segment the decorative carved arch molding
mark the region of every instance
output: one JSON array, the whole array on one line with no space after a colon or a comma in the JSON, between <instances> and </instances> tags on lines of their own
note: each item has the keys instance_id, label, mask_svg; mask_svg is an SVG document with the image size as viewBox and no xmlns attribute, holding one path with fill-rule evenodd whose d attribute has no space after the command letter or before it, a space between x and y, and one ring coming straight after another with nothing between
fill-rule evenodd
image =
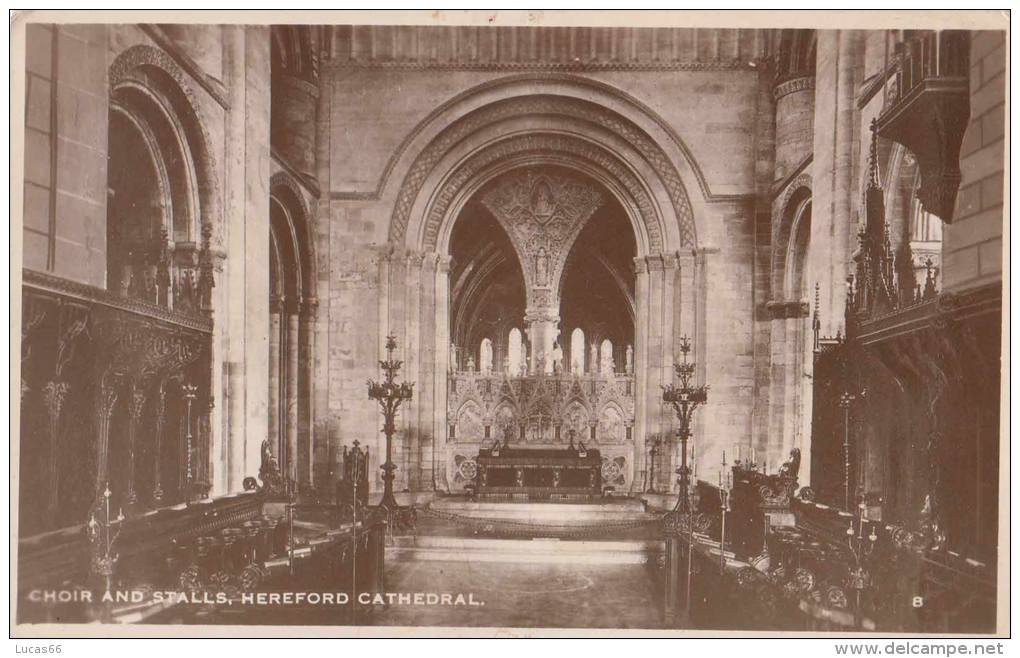
<instances>
[{"instance_id":1,"label":"decorative carved arch molding","mask_svg":"<svg viewBox=\"0 0 1020 658\"><path fill-rule=\"evenodd\" d=\"M279 172L270 179L270 244L272 259L270 275L269 353L268 434L270 445L289 480L304 485L312 482L314 448L311 432L314 422L311 381L315 348L315 330L318 301L316 293L316 256L309 205L296 181L287 172Z\"/></svg>"},{"instance_id":2,"label":"decorative carved arch molding","mask_svg":"<svg viewBox=\"0 0 1020 658\"><path fill-rule=\"evenodd\" d=\"M296 257L300 258L301 267L300 294L305 303L316 303L318 297L316 291L318 263L313 226L314 217L302 188L289 173L282 171L272 175L270 182L270 197L280 203L289 218L289 233L292 237Z\"/></svg>"},{"instance_id":3,"label":"decorative carved arch molding","mask_svg":"<svg viewBox=\"0 0 1020 658\"><path fill-rule=\"evenodd\" d=\"M413 207L429 176L446 154L458 144L486 126L516 118L551 117L565 118L578 128L575 134L586 134L585 125L592 125L618 138L632 147L665 189L676 218L676 248L694 246L696 242L694 216L686 189L673 163L662 148L646 133L634 123L606 107L580 99L565 96L538 95L516 97L484 106L455 121L427 145L413 162L399 189L391 218L389 240L395 243L418 239L422 249L435 249L442 224L457 187L477 176L477 172L497 159L509 157L507 151L491 152L493 147L480 150L452 174L440 192L434 195L422 226L409 230ZM558 135L570 151L623 181L636 182L632 167L609 149L574 136ZM653 252L662 251L672 240L661 219L651 222L646 207L642 207L643 227L647 237L646 250ZM521 138L534 140L532 149L522 148L517 141L517 149L545 153L556 152L553 136L536 131ZM626 189L634 191L634 185L624 185ZM639 203L642 195L632 196Z\"/></svg>"},{"instance_id":4,"label":"decorative carved arch molding","mask_svg":"<svg viewBox=\"0 0 1020 658\"><path fill-rule=\"evenodd\" d=\"M650 411L661 405L659 387L671 379L675 333L702 326L704 310L698 305L685 308L686 325L671 319L680 314L675 287L705 286L704 277L695 277L693 266L680 273L671 254L696 250L695 207L702 208L708 194L692 159L667 128L644 107L596 83L541 79L535 85L514 89L522 80L515 81L487 86L484 94L517 92L523 94L479 105L480 98L470 98L472 107L450 119L445 126L425 125L400 148L416 149L416 155L398 156L395 170L407 173L383 195L393 201L387 249L402 253L409 250L437 257L446 253L454 223L465 204L489 182L508 172L541 165L576 173L598 184L619 202L634 230L638 256L672 262L672 267L638 269L634 307L639 310L634 349L637 374L632 395L637 408L625 414L633 441L617 446L636 482L645 467L644 436L668 430L668 418ZM408 411L407 444L401 450L413 490L419 455L424 455L422 437L435 436L434 460L446 460L446 467L433 463L433 478L441 489L457 481L456 446L464 441L459 432L451 442L448 430L460 405L447 405L461 393L449 391L447 379L450 363L450 284L448 273L395 262L380 259L380 337L390 332L406 336L408 378L419 382L419 392ZM552 346L556 323L543 317L533 321L529 343ZM693 181L704 194L691 201L684 181ZM667 327L651 326L652 313L670 317ZM534 359L549 350L532 349ZM419 356L435 353L435 360ZM569 95L585 93L587 99Z\"/></svg>"},{"instance_id":5,"label":"decorative carved arch molding","mask_svg":"<svg viewBox=\"0 0 1020 658\"><path fill-rule=\"evenodd\" d=\"M201 226L218 227L222 218L221 196L217 179L217 164L210 150L211 141L187 74L162 50L146 45L136 45L122 52L110 66L109 77L111 100L119 105L121 109L132 113L137 105L129 100L122 103L118 97L120 92L129 88L146 91L151 102L159 104L161 110L174 126L177 144L187 156L184 165L190 169L198 202L198 222ZM193 226L189 231L190 240L197 242L200 234L199 226ZM222 231L214 232L210 237L217 245L222 239Z\"/></svg>"},{"instance_id":6,"label":"decorative carved arch molding","mask_svg":"<svg viewBox=\"0 0 1020 658\"><path fill-rule=\"evenodd\" d=\"M773 297L778 301L793 303L800 301L800 296L792 289L790 256L797 256L796 249L798 237L805 225L801 223L805 209L812 199L811 178L809 174L801 174L793 180L783 193L775 206L777 215L774 223L773 246ZM787 311L795 313L801 312L792 307ZM798 256L806 257L806 251Z\"/></svg>"}]
</instances>

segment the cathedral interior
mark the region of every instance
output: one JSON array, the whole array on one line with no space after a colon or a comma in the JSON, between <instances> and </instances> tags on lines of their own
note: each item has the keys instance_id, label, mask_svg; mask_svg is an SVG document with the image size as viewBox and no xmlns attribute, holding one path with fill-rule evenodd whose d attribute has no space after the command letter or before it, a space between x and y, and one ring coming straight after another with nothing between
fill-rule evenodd
<instances>
[{"instance_id":1,"label":"cathedral interior","mask_svg":"<svg viewBox=\"0 0 1020 658\"><path fill-rule=\"evenodd\" d=\"M1000 399L1006 42L999 31L122 24L36 24L27 29L17 528L18 622L731 629L994 633L999 569ZM286 605L231 605L295 592L307 595Z\"/></svg>"}]
</instances>

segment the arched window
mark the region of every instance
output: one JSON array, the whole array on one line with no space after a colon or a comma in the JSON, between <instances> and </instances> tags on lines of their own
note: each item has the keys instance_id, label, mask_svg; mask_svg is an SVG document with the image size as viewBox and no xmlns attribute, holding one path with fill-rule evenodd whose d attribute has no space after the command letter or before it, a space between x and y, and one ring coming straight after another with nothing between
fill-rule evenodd
<instances>
[{"instance_id":1,"label":"arched window","mask_svg":"<svg viewBox=\"0 0 1020 658\"><path fill-rule=\"evenodd\" d=\"M570 339L570 372L577 374L583 374L585 370L585 337L582 329L579 327L573 330Z\"/></svg>"},{"instance_id":2,"label":"arched window","mask_svg":"<svg viewBox=\"0 0 1020 658\"><path fill-rule=\"evenodd\" d=\"M480 367L480 371L484 374L490 374L493 369L493 345L492 340L487 337L482 339L480 347L479 363Z\"/></svg>"},{"instance_id":3,"label":"arched window","mask_svg":"<svg viewBox=\"0 0 1020 658\"><path fill-rule=\"evenodd\" d=\"M613 344L608 338L603 340L601 344L600 365L600 372L603 374L612 374L615 370L615 365L613 353Z\"/></svg>"},{"instance_id":4,"label":"arched window","mask_svg":"<svg viewBox=\"0 0 1020 658\"><path fill-rule=\"evenodd\" d=\"M517 375L521 374L523 363L524 365L522 335L520 330L515 327L510 330L509 335L508 360L508 375Z\"/></svg>"}]
</instances>

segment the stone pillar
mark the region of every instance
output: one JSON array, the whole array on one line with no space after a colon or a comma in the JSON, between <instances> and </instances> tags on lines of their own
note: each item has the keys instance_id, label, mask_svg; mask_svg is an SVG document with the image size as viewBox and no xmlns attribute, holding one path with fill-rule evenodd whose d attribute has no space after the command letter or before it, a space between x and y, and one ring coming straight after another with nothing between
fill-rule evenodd
<instances>
[{"instance_id":1,"label":"stone pillar","mask_svg":"<svg viewBox=\"0 0 1020 658\"><path fill-rule=\"evenodd\" d=\"M855 160L855 72L863 54L861 32L852 30L819 30L818 35L818 58L816 68L816 87L822 93L816 93L812 171L813 207L807 281L819 284L821 335L830 336L843 331L846 296L846 278L850 271L850 257L855 248L856 220L852 212Z\"/></svg>"},{"instance_id":2,"label":"stone pillar","mask_svg":"<svg viewBox=\"0 0 1020 658\"><path fill-rule=\"evenodd\" d=\"M437 263L435 285L436 292L435 313L436 338L435 343L436 356L435 361L435 404L433 408L433 429L431 451L432 483L434 489L449 490L446 478L446 454L448 390L447 377L453 355L450 353L449 326L450 303L449 292L450 257L440 255Z\"/></svg>"},{"instance_id":3,"label":"stone pillar","mask_svg":"<svg viewBox=\"0 0 1020 658\"><path fill-rule=\"evenodd\" d=\"M423 457L423 446L433 440L432 431L436 396L434 375L436 347L436 326L431 320L436 317L436 273L439 256L435 253L428 253L423 260L420 275L421 296L418 316L419 338L419 350L416 387L418 402L415 419L416 431L410 438L409 471L409 487L412 492L421 490L425 479Z\"/></svg>"},{"instance_id":4,"label":"stone pillar","mask_svg":"<svg viewBox=\"0 0 1020 658\"><path fill-rule=\"evenodd\" d=\"M317 316L318 302L317 298L311 296L303 304L300 315L300 328L301 344L299 349L303 352L301 367L304 374L302 378L304 389L298 394L305 397L303 412L305 416L302 426L306 442L302 447L302 457L299 461L301 468L301 481L309 485L313 484L315 459L313 430L315 418L315 410L312 398L314 385L313 381L315 345L315 328Z\"/></svg>"},{"instance_id":5,"label":"stone pillar","mask_svg":"<svg viewBox=\"0 0 1020 658\"><path fill-rule=\"evenodd\" d=\"M662 294L662 311L661 316L662 338L660 352L659 382L656 388L656 399L662 414L661 434L665 441L663 447L668 455L674 452L668 448L671 444L677 422L673 410L661 400L661 387L670 384L673 380L673 365L678 353L674 348L679 334L676 322L676 307L678 260L674 254L663 254L661 258ZM671 467L666 469L657 469L656 477L660 484L664 484L667 492L671 490L670 481L672 477L672 460L667 460Z\"/></svg>"},{"instance_id":6,"label":"stone pillar","mask_svg":"<svg viewBox=\"0 0 1020 658\"><path fill-rule=\"evenodd\" d=\"M299 314L301 305L298 301L288 310L287 319L286 366L285 379L286 445L285 460L287 477L296 483L298 479L298 393L299 367Z\"/></svg>"},{"instance_id":7,"label":"stone pillar","mask_svg":"<svg viewBox=\"0 0 1020 658\"><path fill-rule=\"evenodd\" d=\"M224 179L226 250L230 257L225 261L225 276L218 288L223 296L223 312L216 321L226 325L224 403L219 406L227 419L222 425L226 433L224 454L226 458L225 490L240 491L244 477L256 475L260 467L260 444L268 436L269 354L269 271L263 265L269 258L269 183L270 62L268 26L223 26L221 43L224 80L230 102L230 110L225 114Z\"/></svg>"},{"instance_id":8,"label":"stone pillar","mask_svg":"<svg viewBox=\"0 0 1020 658\"><path fill-rule=\"evenodd\" d=\"M644 479L646 468L646 436L649 430L648 411L646 401L649 363L648 336L649 274L646 258L640 256L634 259L636 279L635 284L635 396L636 404L633 459L634 467L632 491L640 492L644 487Z\"/></svg>"},{"instance_id":9,"label":"stone pillar","mask_svg":"<svg viewBox=\"0 0 1020 658\"><path fill-rule=\"evenodd\" d=\"M531 348L529 356L529 372L536 373L541 369L547 374L552 374L553 370L552 356L553 346L559 335L559 306L528 307L525 317L525 323Z\"/></svg>"},{"instance_id":10,"label":"stone pillar","mask_svg":"<svg viewBox=\"0 0 1020 658\"><path fill-rule=\"evenodd\" d=\"M423 298L432 287L428 285L423 266L428 257L419 252L409 252L406 257L404 275L401 282L405 293L402 308L394 310L403 313L403 336L398 336L399 343L404 346L403 355L405 363L399 375L406 381L416 383L413 399L403 404L400 410L402 434L394 440L401 439L399 457L395 456L394 460L400 468L396 482L400 487L413 490L416 478L415 447L422 429L419 425L419 411L423 403L422 397L424 393L420 370L424 357L421 336L421 315L423 311ZM394 444L395 453L398 447Z\"/></svg>"},{"instance_id":11,"label":"stone pillar","mask_svg":"<svg viewBox=\"0 0 1020 658\"><path fill-rule=\"evenodd\" d=\"M281 449L280 436L280 420L281 366L281 344L282 324L281 319L285 301L279 296L273 296L270 303L268 354L268 430L267 435L273 455L280 461L285 451Z\"/></svg>"}]
</instances>

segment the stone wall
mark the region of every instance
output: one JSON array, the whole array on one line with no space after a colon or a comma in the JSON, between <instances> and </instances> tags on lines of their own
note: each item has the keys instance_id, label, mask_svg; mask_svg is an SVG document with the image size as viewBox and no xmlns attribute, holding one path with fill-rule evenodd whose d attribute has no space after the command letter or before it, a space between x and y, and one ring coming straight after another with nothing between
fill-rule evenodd
<instances>
[{"instance_id":1,"label":"stone wall","mask_svg":"<svg viewBox=\"0 0 1020 658\"><path fill-rule=\"evenodd\" d=\"M59 26L32 24L26 32L26 123L25 146L24 267L103 288L106 280L106 203L108 77L107 73L106 26L63 25Z\"/></svg>"},{"instance_id":2,"label":"stone wall","mask_svg":"<svg viewBox=\"0 0 1020 658\"><path fill-rule=\"evenodd\" d=\"M995 31L975 32L971 41L970 78L970 118L961 150L960 170L963 178L958 195L954 222L943 227L943 286L946 291L957 291L999 280L1002 272L1003 192L1005 109L1005 67L1006 49L1005 32Z\"/></svg>"}]
</instances>

